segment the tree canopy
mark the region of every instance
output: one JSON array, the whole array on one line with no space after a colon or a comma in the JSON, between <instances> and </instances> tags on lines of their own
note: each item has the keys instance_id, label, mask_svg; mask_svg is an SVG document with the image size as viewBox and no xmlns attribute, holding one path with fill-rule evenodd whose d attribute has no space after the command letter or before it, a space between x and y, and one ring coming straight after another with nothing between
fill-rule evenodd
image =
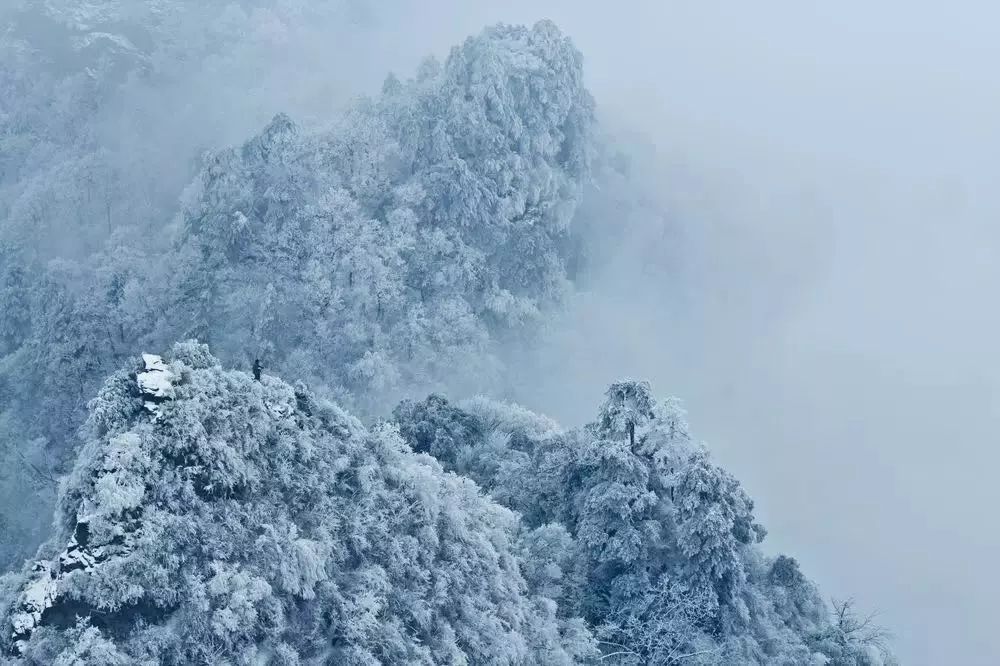
<instances>
[{"instance_id":1,"label":"tree canopy","mask_svg":"<svg viewBox=\"0 0 1000 666\"><path fill-rule=\"evenodd\" d=\"M149 355L112 376L90 403L85 441L74 466L60 490L55 534L42 549L40 561L4 582L5 588L20 586L0 611L5 653L29 664L194 663L238 662L375 664L380 663L572 664L594 652L594 643L581 621L557 616L556 603L522 575L517 515L482 496L472 482L444 471L432 457L411 452L392 427L367 428L337 406L265 374L259 383L245 372L224 371L203 345L186 343L175 346L165 358Z\"/></svg>"}]
</instances>

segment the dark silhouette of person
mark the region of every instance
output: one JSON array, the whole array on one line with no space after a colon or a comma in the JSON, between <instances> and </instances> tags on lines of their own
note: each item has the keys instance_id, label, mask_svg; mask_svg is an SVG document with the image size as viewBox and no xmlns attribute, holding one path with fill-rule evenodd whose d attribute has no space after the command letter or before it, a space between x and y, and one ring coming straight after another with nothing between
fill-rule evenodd
<instances>
[{"instance_id":1,"label":"dark silhouette of person","mask_svg":"<svg viewBox=\"0 0 1000 666\"><path fill-rule=\"evenodd\" d=\"M252 369L253 376L255 380L259 382L261 379L262 365L259 359L255 359Z\"/></svg>"}]
</instances>

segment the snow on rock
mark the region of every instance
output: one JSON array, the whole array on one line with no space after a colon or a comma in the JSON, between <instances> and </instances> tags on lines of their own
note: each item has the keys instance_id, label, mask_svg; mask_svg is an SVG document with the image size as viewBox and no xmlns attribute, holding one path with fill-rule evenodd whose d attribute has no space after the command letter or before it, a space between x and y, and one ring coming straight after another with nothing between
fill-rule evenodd
<instances>
[{"instance_id":1,"label":"snow on rock","mask_svg":"<svg viewBox=\"0 0 1000 666\"><path fill-rule=\"evenodd\" d=\"M73 542L59 558L60 567L61 571L69 571L77 569L82 569L86 572L90 572L95 564L97 559L95 555Z\"/></svg>"},{"instance_id":2,"label":"snow on rock","mask_svg":"<svg viewBox=\"0 0 1000 666\"><path fill-rule=\"evenodd\" d=\"M80 522L66 549L58 558L60 574L79 569L89 572L97 562L98 554L90 552L86 547L86 537L80 538L81 535L87 534L87 523Z\"/></svg>"},{"instance_id":3,"label":"snow on rock","mask_svg":"<svg viewBox=\"0 0 1000 666\"><path fill-rule=\"evenodd\" d=\"M270 414L271 414L276 418L284 418L294 413L295 409L291 404L280 402L266 401L265 406Z\"/></svg>"},{"instance_id":4,"label":"snow on rock","mask_svg":"<svg viewBox=\"0 0 1000 666\"><path fill-rule=\"evenodd\" d=\"M60 600L59 585L70 572L78 570L90 573L99 565L113 555L122 555L132 550L132 543L127 534L106 545L88 546L89 527L86 520L80 520L65 550L60 554L55 562L39 561L34 564L32 577L20 598L17 611L12 617L12 630L13 652L16 656L21 654L33 631L43 624L43 616L46 610L58 606Z\"/></svg>"},{"instance_id":5,"label":"snow on rock","mask_svg":"<svg viewBox=\"0 0 1000 666\"><path fill-rule=\"evenodd\" d=\"M66 547L55 560L35 562L30 580L18 601L11 625L12 650L15 656L22 653L33 632L42 625L45 612L60 604L60 587L66 576L79 569L88 574L112 556L126 554L133 549L134 524L123 524L117 536L109 543L96 544L91 542L89 518L85 515L78 515L75 529ZM175 398L175 386L179 377L159 355L142 354L143 370L135 376L148 411L159 417L162 402ZM125 452L115 449L105 468L105 472L113 473L122 463Z\"/></svg>"},{"instance_id":6,"label":"snow on rock","mask_svg":"<svg viewBox=\"0 0 1000 666\"><path fill-rule=\"evenodd\" d=\"M145 370L137 375L137 382L145 400L144 405L149 412L159 414L159 403L174 398L174 384L177 379L176 375L163 360L160 356L143 353L142 357Z\"/></svg>"},{"instance_id":7,"label":"snow on rock","mask_svg":"<svg viewBox=\"0 0 1000 666\"><path fill-rule=\"evenodd\" d=\"M26 588L19 601L18 612L13 615L12 622L12 636L15 654L20 654L32 631L40 625L44 611L52 606L56 598L57 579L56 574L48 562L37 562L34 568L35 575L31 582Z\"/></svg>"}]
</instances>

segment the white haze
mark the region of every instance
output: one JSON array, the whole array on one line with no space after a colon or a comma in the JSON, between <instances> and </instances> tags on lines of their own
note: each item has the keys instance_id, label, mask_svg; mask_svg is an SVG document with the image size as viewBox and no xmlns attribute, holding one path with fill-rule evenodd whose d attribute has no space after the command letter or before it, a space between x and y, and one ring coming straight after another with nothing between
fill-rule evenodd
<instances>
[{"instance_id":1,"label":"white haze","mask_svg":"<svg viewBox=\"0 0 1000 666\"><path fill-rule=\"evenodd\" d=\"M242 141L279 110L312 124L324 124L355 95L377 91L387 69L408 75L427 51L443 55L448 47L489 23L553 19L579 46L602 119L643 142L646 160L633 165L664 206L677 247L663 258L625 252L547 334L543 346L521 365L514 397L571 425L590 417L609 381L627 375L648 378L657 390L684 397L694 430L755 497L772 547L794 554L825 591L882 612L903 664L997 664L1000 656L992 636L1000 587L992 571L1000 546L992 510L1000 504L1000 485L993 480L997 456L1000 316L988 298L1000 278L997 181L1000 171L999 9L985 2L722 2L710 0L628 2L514 1L505 3L397 0L373 10L358 0L323 22L275 28L263 52L220 54L216 69L200 70L162 88L137 85L107 114L106 139L133 170L157 173L151 199L171 199L191 175L197 151ZM646 270L661 258L664 270Z\"/></svg>"}]
</instances>

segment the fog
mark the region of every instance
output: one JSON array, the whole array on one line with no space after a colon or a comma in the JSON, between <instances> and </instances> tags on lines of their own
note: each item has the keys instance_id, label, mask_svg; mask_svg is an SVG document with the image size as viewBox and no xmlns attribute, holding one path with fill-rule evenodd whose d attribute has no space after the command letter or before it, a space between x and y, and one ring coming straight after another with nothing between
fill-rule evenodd
<instances>
[{"instance_id":1,"label":"fog","mask_svg":"<svg viewBox=\"0 0 1000 666\"><path fill-rule=\"evenodd\" d=\"M408 75L426 52L444 55L451 45L489 23L553 19L585 55L587 77L603 121L641 148L632 169L661 207L674 245L664 257L649 257L627 242L546 333L539 347L515 364L512 396L571 425L590 419L607 383L624 375L647 378L657 391L683 397L694 430L752 494L770 533L765 547L791 553L828 594L854 597L891 629L904 664L994 664L1000 655L991 635L1000 583L989 573L1000 547L990 511L1000 503L1000 486L992 480L998 412L1000 314L987 301L1000 276L997 179L1000 174L1000 91L995 70L1000 51L994 32L1000 11L984 2L791 2L543 2L473 3L400 1L376 9L357 1L317 22L276 26L251 51L221 52L210 63L160 87L136 83L107 110L99 130L118 157L150 190L151 208L173 202L193 170L198 151L241 141L280 110L310 125L328 124L357 95L378 90L387 69Z\"/></svg>"},{"instance_id":2,"label":"fog","mask_svg":"<svg viewBox=\"0 0 1000 666\"><path fill-rule=\"evenodd\" d=\"M1000 656L992 637L1000 585L989 573L1000 547L989 513L1000 501L992 442L1000 424L998 408L1000 318L987 302L999 279L996 181L1000 173L1000 93L995 68L1000 48L992 34L998 11L986 3L834 3L626 2L583 7L569 1L535 8L451 9L415 32L444 45L487 21L551 17L577 42L603 119L640 133L655 159L644 176L656 183L678 243L666 280L648 280L637 257L625 256L583 297L524 370L519 398L572 424L589 418L605 384L622 375L640 376L685 399L694 430L751 491L770 530L769 547L794 553L830 595L854 597L894 631L899 658L906 664L993 664Z\"/></svg>"},{"instance_id":3,"label":"fog","mask_svg":"<svg viewBox=\"0 0 1000 666\"><path fill-rule=\"evenodd\" d=\"M993 605L1000 587L988 572L1000 549L1000 539L987 514L1000 500L1000 489L992 480L996 457L990 444L998 428L998 315L986 304L999 277L996 185L1000 139L1000 94L994 69L1000 50L986 28L998 16L983 3L932 7L904 4L764 2L741 8L729 3L619 3L602 11L552 10L552 15L581 46L602 113L643 132L662 161L657 172L680 248L673 281L648 283L627 256L553 335L541 358L541 377L527 380L532 404L569 421L584 420L602 385L621 374L648 377L657 389L684 397L694 430L749 488L770 531L769 547L794 553L829 594L854 597L894 631L900 658L905 664L996 664L1000 655L990 635L998 619Z\"/></svg>"},{"instance_id":4,"label":"fog","mask_svg":"<svg viewBox=\"0 0 1000 666\"><path fill-rule=\"evenodd\" d=\"M906 3L765 3L739 8L729 3L669 3L643 8L619 4L603 13L559 19L584 52L603 113L644 130L663 161L662 193L671 206L671 224L680 226L676 281L647 284L640 273L618 270L552 338L533 402L567 420L586 418L580 411L614 375L637 375L685 398L694 429L750 489L770 530L769 546L794 553L830 595L853 596L894 630L900 658L906 664L989 664L1000 660L990 633L998 620L993 604L1000 587L988 572L1000 549L1000 539L984 513L1000 501L991 442L998 425L997 313L986 304L999 276L996 187L1000 100L994 68L1000 49L986 31L997 12L961 3L936 9Z\"/></svg>"}]
</instances>

